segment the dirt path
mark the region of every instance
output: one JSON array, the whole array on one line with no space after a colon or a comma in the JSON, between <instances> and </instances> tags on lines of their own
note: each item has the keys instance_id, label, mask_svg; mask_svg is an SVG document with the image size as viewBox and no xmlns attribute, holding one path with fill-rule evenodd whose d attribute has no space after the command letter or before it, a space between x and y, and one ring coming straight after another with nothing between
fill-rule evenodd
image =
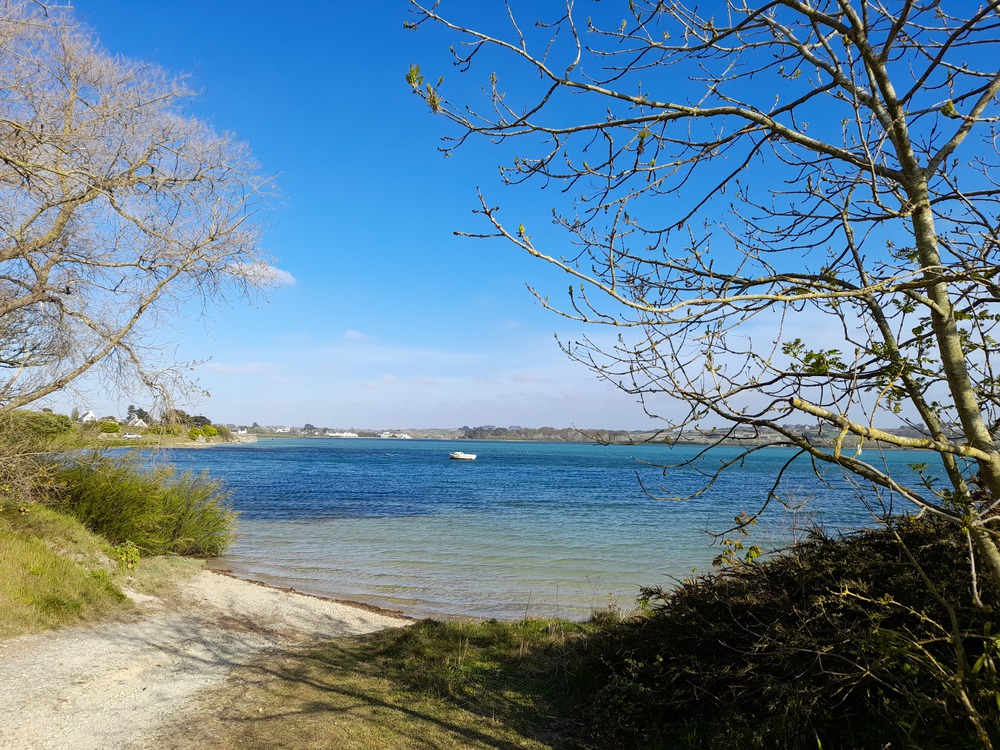
<instances>
[{"instance_id":1,"label":"dirt path","mask_svg":"<svg viewBox=\"0 0 1000 750\"><path fill-rule=\"evenodd\" d=\"M232 669L263 651L305 640L368 632L403 625L406 621L338 603L262 586L207 571L182 584L168 600L141 596L140 613L127 621L58 631L0 641L0 750L96 750L163 747L158 730L174 722L197 693L220 683Z\"/></svg>"}]
</instances>

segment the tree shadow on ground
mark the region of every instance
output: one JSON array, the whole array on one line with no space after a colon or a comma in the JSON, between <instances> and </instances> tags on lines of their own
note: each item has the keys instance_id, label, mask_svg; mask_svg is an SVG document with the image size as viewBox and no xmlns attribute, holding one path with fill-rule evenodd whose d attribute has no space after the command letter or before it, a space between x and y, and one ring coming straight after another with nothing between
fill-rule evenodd
<instances>
[{"instance_id":1,"label":"tree shadow on ground","mask_svg":"<svg viewBox=\"0 0 1000 750\"><path fill-rule=\"evenodd\" d=\"M577 627L567 623L441 623L426 620L405 628L325 642L267 656L236 671L225 687L203 699L198 720L168 731L173 747L228 748L403 748L562 749L586 747L575 724L563 718L569 694L559 642L571 636L559 630Z\"/></svg>"}]
</instances>

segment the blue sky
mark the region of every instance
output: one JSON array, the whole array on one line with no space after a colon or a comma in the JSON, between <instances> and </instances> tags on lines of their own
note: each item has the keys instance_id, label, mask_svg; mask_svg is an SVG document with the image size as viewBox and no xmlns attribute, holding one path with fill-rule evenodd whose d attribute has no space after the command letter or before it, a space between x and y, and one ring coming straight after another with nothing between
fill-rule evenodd
<instances>
[{"instance_id":1,"label":"blue sky","mask_svg":"<svg viewBox=\"0 0 1000 750\"><path fill-rule=\"evenodd\" d=\"M446 159L436 150L448 123L431 115L403 80L409 64L420 63L428 73L452 75L445 38L432 30L405 31L406 2L377 0L362 3L253 0L72 0L78 16L92 28L107 51L186 73L202 95L191 104L191 113L249 142L264 173L275 174L279 193L264 248L293 281L269 293L267 303L211 309L203 320L195 310L162 335L180 360L208 360L195 370L198 383L213 395L189 408L220 422L387 428L514 424L645 429L655 426L636 403L561 354L552 335L573 336L572 326L542 309L524 287L527 281L557 296L569 281L505 243L454 237L453 231L483 229L473 214L478 186L503 207L508 221L538 228L548 223L549 205L534 192L501 189L496 171L503 154L480 142ZM94 406L123 412L131 398Z\"/></svg>"}]
</instances>

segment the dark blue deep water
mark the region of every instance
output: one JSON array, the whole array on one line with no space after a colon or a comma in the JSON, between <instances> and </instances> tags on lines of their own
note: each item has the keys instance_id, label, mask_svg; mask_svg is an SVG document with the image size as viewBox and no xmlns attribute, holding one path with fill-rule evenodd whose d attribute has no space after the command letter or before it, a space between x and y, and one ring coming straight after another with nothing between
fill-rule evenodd
<instances>
[{"instance_id":1,"label":"dark blue deep water","mask_svg":"<svg viewBox=\"0 0 1000 750\"><path fill-rule=\"evenodd\" d=\"M167 459L183 470L207 470L227 483L239 514L239 538L220 564L241 575L327 596L361 601L418 615L516 618L551 615L582 619L594 609L633 606L640 586L669 586L695 571L707 571L719 550L710 533L728 529L736 513L757 511L793 451L766 448L727 472L699 497L681 502L650 497L691 495L705 484L707 474L739 452L735 449L713 449L694 466L665 472L657 466L696 456L696 448L657 445L615 446L572 444L356 439L264 439L255 444L168 451ZM834 472L817 479L809 462L800 461L785 469L778 490L785 503L772 503L748 542L771 548L799 537L814 524L840 529L871 524L872 514L854 486ZM898 450L876 459L903 473L921 455ZM448 460L449 451L476 452L476 462Z\"/></svg>"}]
</instances>

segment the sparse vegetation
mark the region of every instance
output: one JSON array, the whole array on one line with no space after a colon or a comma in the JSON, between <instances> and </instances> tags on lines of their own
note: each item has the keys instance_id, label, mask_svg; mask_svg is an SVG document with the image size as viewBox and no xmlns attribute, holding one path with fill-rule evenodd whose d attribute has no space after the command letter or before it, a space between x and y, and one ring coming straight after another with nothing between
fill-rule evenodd
<instances>
[{"instance_id":1,"label":"sparse vegetation","mask_svg":"<svg viewBox=\"0 0 1000 750\"><path fill-rule=\"evenodd\" d=\"M574 739L581 727L573 711L573 695L567 688L567 663L591 626L548 620L519 622L450 623L427 620L405 628L337 640L265 657L226 688L207 695L200 715L172 736L177 747L222 750L249 747L326 748L334 737L340 750L395 750L425 748L538 750L589 746Z\"/></svg>"}]
</instances>

